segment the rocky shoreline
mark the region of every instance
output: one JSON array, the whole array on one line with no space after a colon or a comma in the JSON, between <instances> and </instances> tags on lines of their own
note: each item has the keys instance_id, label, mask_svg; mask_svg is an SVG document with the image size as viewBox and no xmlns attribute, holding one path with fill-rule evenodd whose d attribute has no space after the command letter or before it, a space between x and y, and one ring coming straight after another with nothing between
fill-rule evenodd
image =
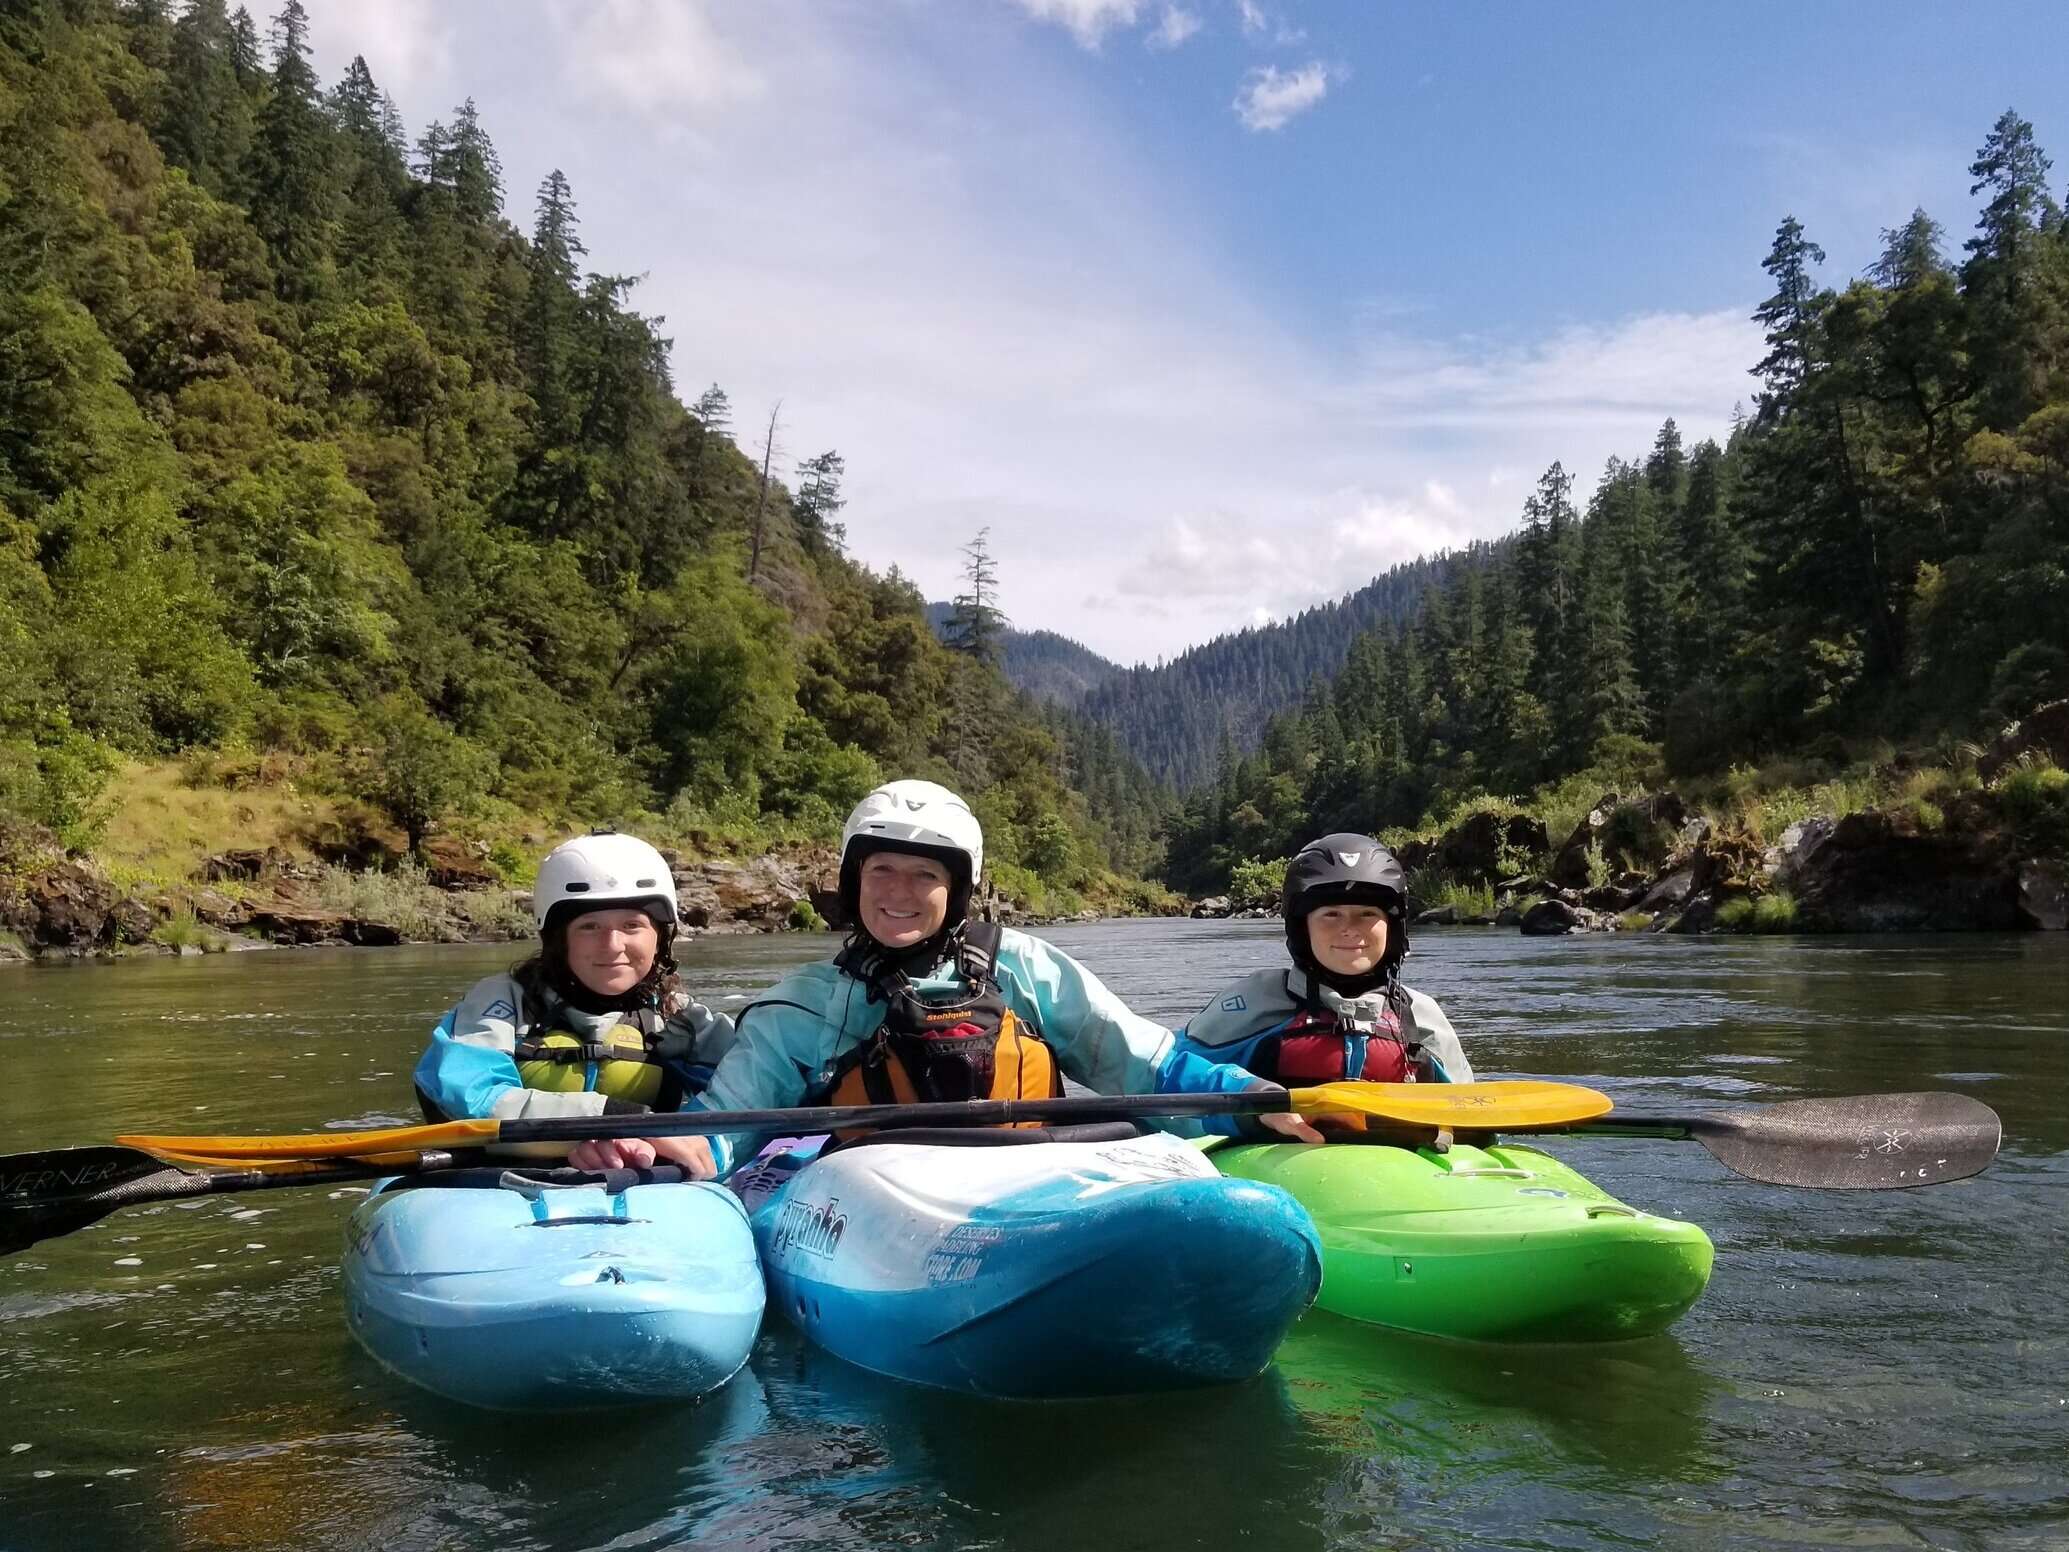
<instances>
[{"instance_id":1,"label":"rocky shoreline","mask_svg":"<svg viewBox=\"0 0 2069 1552\"><path fill-rule=\"evenodd\" d=\"M1939 798L1799 819L1768 845L1699 811L1674 790L1608 791L1555 846L1541 819L1497 804L1471 814L1440 835L1396 848L1411 877L1411 918L1419 925L1511 927L1531 936L1592 932L2069 930L2069 702L2056 702L2006 731L1976 765L1977 784ZM433 836L418 867L380 869L377 857L301 858L278 849L228 851L206 858L189 882L125 887L89 859L66 855L50 831L0 820L0 961L213 952L257 947L520 941L533 934L529 895L508 887L483 848ZM688 934L808 930L839 922L837 854L828 846L799 846L740 860L697 858L662 848L676 881ZM1193 918L1260 918L1275 914L1275 902L1214 896L1185 908ZM987 886L975 902L981 914L1019 926L1047 923ZM2009 779L2045 771L2050 797L2038 807ZM1432 891L1466 895L1493 908L1479 911L1425 898Z\"/></svg>"},{"instance_id":2,"label":"rocky shoreline","mask_svg":"<svg viewBox=\"0 0 2069 1552\"><path fill-rule=\"evenodd\" d=\"M2069 764L2069 702L2055 702L2006 730L1976 764L1976 786L1942 797L1798 819L1767 845L1702 813L1672 790L1607 792L1556 846L1540 819L1494 808L1474 813L1441 835L1396 848L1411 879L1410 918L1419 925L1512 926L1528 936L1623 930L1681 933L1721 931L1855 933L1864 931L2069 930L2069 795L2061 773ZM1224 896L1198 902L1190 913L1198 918L1273 915L1272 902L1239 902ZM1494 910L1474 912L1417 898L1415 892L1448 885L1486 895ZM2013 776L2040 776L2046 800L2036 806Z\"/></svg>"},{"instance_id":3,"label":"rocky shoreline","mask_svg":"<svg viewBox=\"0 0 2069 1552\"><path fill-rule=\"evenodd\" d=\"M231 850L205 859L192 882L168 887L124 888L89 859L65 856L48 831L0 828L0 962L194 954L266 948L523 941L533 934L530 894L508 888L483 857L437 837L426 846L425 865L400 886L378 869L300 858L280 849ZM695 858L662 847L675 879L685 936L812 930L839 921L837 853L827 847L799 847L739 860ZM977 899L980 912L1018 925L1036 922L1013 901L987 888ZM1097 919L1090 911L1069 920Z\"/></svg>"}]
</instances>

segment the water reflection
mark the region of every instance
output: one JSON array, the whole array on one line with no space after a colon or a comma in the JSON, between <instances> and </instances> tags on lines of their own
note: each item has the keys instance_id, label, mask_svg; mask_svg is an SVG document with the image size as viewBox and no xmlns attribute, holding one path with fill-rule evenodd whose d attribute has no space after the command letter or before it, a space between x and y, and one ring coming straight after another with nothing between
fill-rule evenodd
<instances>
[{"instance_id":1,"label":"water reflection","mask_svg":"<svg viewBox=\"0 0 2069 1552\"><path fill-rule=\"evenodd\" d=\"M1560 942L1463 931L1419 933L1412 981L1444 1002L1489 1075L1565 1075L1600 1084L1632 1111L1936 1086L1977 1094L2005 1116L2006 1153L1983 1177L1924 1192L1787 1192L1734 1178L1696 1144L1573 1138L1549 1147L1632 1205L1704 1223L1719 1248L1711 1290L1669 1338L1619 1347L1495 1349L1401 1337L1321 1314L1303 1321L1264 1380L1191 1396L1086 1404L997 1404L915 1390L838 1363L773 1325L741 1378L699 1406L556 1420L480 1417L422 1395L371 1364L346 1336L337 1288L338 1243L351 1198L312 1190L129 1212L0 1264L0 1549L202 1549L793 1547L1450 1548L1915 1546L2054 1549L2069 1518L2069 1336L2059 1269L2069 1262L2069 1110L2059 1098L2069 1029L2069 941L2056 937L1700 941L1615 937ZM431 1018L509 949L305 953L0 972L0 1137L10 1149L100 1141L118 1129L272 1131L409 1112L407 1075ZM1282 954L1276 924L1151 922L1060 928L1053 936L1145 1012L1182 1021L1227 974ZM691 983L712 998L758 990L827 939L704 939L690 947Z\"/></svg>"}]
</instances>

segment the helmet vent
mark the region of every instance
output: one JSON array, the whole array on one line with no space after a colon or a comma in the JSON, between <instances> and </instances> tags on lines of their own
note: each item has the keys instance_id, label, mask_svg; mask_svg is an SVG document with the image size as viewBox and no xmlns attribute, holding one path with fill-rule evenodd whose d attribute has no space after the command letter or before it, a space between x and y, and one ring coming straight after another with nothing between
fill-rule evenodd
<instances>
[{"instance_id":1,"label":"helmet vent","mask_svg":"<svg viewBox=\"0 0 2069 1552\"><path fill-rule=\"evenodd\" d=\"M656 880L649 878L642 878L635 881L635 887L644 888L650 888L656 886Z\"/></svg>"},{"instance_id":2,"label":"helmet vent","mask_svg":"<svg viewBox=\"0 0 2069 1552\"><path fill-rule=\"evenodd\" d=\"M588 892L592 886L586 881L571 881L563 886L570 893L577 893Z\"/></svg>"}]
</instances>

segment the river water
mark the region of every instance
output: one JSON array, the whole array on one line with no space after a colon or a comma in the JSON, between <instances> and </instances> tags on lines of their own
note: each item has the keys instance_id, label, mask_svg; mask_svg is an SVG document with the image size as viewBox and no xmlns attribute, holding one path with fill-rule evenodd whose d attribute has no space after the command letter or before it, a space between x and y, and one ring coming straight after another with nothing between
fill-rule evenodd
<instances>
[{"instance_id":1,"label":"river water","mask_svg":"<svg viewBox=\"0 0 2069 1552\"><path fill-rule=\"evenodd\" d=\"M1816 1194L1733 1178L1695 1144L1568 1138L1554 1148L1631 1204L1703 1223L1719 1250L1712 1288L1669 1336L1609 1347L1484 1348L1404 1337L1311 1313L1258 1381L1192 1396L1084 1404L989 1404L906 1388L825 1358L772 1318L747 1371L703 1405L560 1420L476 1416L411 1390L362 1355L344 1330L337 1259L351 1196L314 1189L133 1210L0 1263L0 1548L330 1549L789 1547L1121 1548L2069 1548L2069 939L2041 936L1832 939L1525 938L1471 929L1420 934L1408 979L1446 1005L1482 1076L1554 1076L1599 1085L1630 1110L1918 1088L1954 1088L1992 1103L2006 1121L2003 1156L1983 1177L1922 1192ZM261 953L0 972L0 1150L90 1143L124 1130L274 1131L415 1121L407 1077L429 1023L475 977L508 961L506 948ZM1225 978L1280 957L1275 924L1146 921L1052 931L1144 1013L1180 1022ZM726 938L692 944L687 969L700 996L750 993L832 940Z\"/></svg>"}]
</instances>

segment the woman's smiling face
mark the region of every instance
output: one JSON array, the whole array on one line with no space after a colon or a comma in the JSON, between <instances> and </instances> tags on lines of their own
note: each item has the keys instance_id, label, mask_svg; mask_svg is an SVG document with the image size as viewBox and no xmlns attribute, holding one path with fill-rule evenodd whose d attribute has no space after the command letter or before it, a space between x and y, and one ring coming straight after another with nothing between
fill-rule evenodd
<instances>
[{"instance_id":1,"label":"woman's smiling face","mask_svg":"<svg viewBox=\"0 0 2069 1552\"><path fill-rule=\"evenodd\" d=\"M565 936L568 966L572 974L585 986L601 996L619 996L639 985L653 967L659 948L659 934L652 918L639 909L606 909L585 912L568 923Z\"/></svg>"},{"instance_id":2,"label":"woman's smiling face","mask_svg":"<svg viewBox=\"0 0 2069 1552\"><path fill-rule=\"evenodd\" d=\"M909 948L934 936L946 922L952 877L946 865L931 858L882 850L867 857L862 863L859 880L859 905L862 929L875 941L891 951Z\"/></svg>"},{"instance_id":3,"label":"woman's smiling face","mask_svg":"<svg viewBox=\"0 0 2069 1552\"><path fill-rule=\"evenodd\" d=\"M1306 919L1310 948L1317 962L1334 974L1353 977L1368 974L1384 960L1388 936L1388 920L1378 907L1350 904L1330 904L1311 911Z\"/></svg>"}]
</instances>

